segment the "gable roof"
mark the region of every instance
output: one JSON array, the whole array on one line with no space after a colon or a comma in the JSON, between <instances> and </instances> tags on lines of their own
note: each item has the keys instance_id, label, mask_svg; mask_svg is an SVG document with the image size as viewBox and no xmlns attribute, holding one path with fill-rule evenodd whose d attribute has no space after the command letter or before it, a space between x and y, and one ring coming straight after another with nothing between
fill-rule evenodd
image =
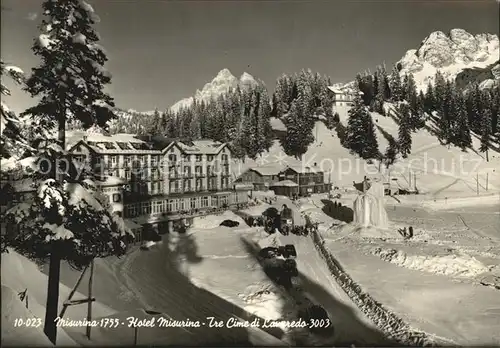
<instances>
[{"instance_id":1,"label":"gable roof","mask_svg":"<svg viewBox=\"0 0 500 348\"><path fill-rule=\"evenodd\" d=\"M316 166L312 166L292 165L288 165L283 171L290 169L296 172L297 173L302 173L300 174L307 173L319 173L323 172L320 167Z\"/></svg>"},{"instance_id":2,"label":"gable roof","mask_svg":"<svg viewBox=\"0 0 500 348\"><path fill-rule=\"evenodd\" d=\"M278 175L282 169L275 166L264 166L260 167L252 167L247 170L254 171L262 176L265 176Z\"/></svg>"}]
</instances>

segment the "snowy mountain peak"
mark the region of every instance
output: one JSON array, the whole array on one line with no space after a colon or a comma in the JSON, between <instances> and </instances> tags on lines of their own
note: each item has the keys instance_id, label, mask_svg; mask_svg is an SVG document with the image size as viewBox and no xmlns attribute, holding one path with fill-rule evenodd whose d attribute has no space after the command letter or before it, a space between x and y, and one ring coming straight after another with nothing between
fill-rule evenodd
<instances>
[{"instance_id":1,"label":"snowy mountain peak","mask_svg":"<svg viewBox=\"0 0 500 348\"><path fill-rule=\"evenodd\" d=\"M489 34L482 34L474 35L462 29L453 29L447 34L441 31L435 31L425 38L421 43L418 49L409 49L404 56L397 64L402 75L409 73L413 73L419 89L425 89L429 81L432 81L437 70L440 70L447 79L454 79L465 69L476 68L486 68L493 64L499 60L499 39L497 35Z\"/></svg>"},{"instance_id":2,"label":"snowy mountain peak","mask_svg":"<svg viewBox=\"0 0 500 348\"><path fill-rule=\"evenodd\" d=\"M170 109L174 112L178 112L180 109L188 107L193 104L194 100L208 102L212 99L216 98L239 86L241 88L247 88L258 84L252 75L245 72L241 75L240 79L236 78L227 68L223 68L211 82L206 83L201 90L197 90L194 96L183 99L174 104Z\"/></svg>"}]
</instances>

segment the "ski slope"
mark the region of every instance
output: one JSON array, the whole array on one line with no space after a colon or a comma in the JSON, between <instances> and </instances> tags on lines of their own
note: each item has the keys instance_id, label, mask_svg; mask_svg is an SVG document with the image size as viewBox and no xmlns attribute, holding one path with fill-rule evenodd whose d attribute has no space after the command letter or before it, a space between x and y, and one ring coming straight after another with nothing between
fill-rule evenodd
<instances>
[{"instance_id":1,"label":"ski slope","mask_svg":"<svg viewBox=\"0 0 500 348\"><path fill-rule=\"evenodd\" d=\"M375 161L371 164L352 154L342 146L335 130L328 130L322 121L317 121L313 133L316 138L300 161L284 154L281 144L277 139L269 150L256 160L246 159L235 164L233 170L236 177L250 167L271 166L282 168L287 165L312 165L316 162L325 172L325 181L331 181L333 186L352 187L352 181L360 182L364 177L380 177L387 182L391 179L392 183L404 189L415 189L414 177L416 176L416 186L421 193L425 193L432 198L477 196L477 191L482 195L500 191L500 155L496 150L489 150L489 162L485 161L484 154L478 152L479 140L473 135L474 150L468 149L466 153L453 146L449 147L440 144L437 137L424 128L412 134L412 153L405 159L399 158L389 170ZM372 113L380 152L384 153L388 144L386 133L398 140L398 125L392 117ZM348 107L336 107L341 123L346 127L348 120ZM392 104L386 104L389 113L394 113Z\"/></svg>"}]
</instances>

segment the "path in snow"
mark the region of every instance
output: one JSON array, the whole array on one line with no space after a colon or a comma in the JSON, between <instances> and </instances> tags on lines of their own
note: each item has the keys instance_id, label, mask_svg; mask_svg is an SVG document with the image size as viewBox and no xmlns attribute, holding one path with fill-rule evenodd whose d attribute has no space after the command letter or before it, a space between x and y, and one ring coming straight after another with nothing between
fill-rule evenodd
<instances>
[{"instance_id":1,"label":"path in snow","mask_svg":"<svg viewBox=\"0 0 500 348\"><path fill-rule=\"evenodd\" d=\"M299 271L303 275L300 285L302 289L314 302L318 303L326 309L329 314L336 331L335 343L355 343L358 345L382 345L390 343L375 326L358 308L333 278L327 266L316 250L310 237L291 235L286 236L280 235L279 240L282 245L291 244L295 245L297 252L297 263Z\"/></svg>"},{"instance_id":2,"label":"path in snow","mask_svg":"<svg viewBox=\"0 0 500 348\"><path fill-rule=\"evenodd\" d=\"M208 324L198 328L186 328L192 335L193 340L191 344L250 345L278 345L283 343L265 331L258 329L234 328L209 328L207 317L214 317L225 322L232 318L243 318L247 320L248 313L242 309L210 292L195 286L179 271L170 258L171 253L166 242L148 251L135 250L125 258L114 265L115 273L119 275L119 280L127 286L139 299L145 308L168 314L173 320L185 320L198 321ZM147 342L138 342L142 344Z\"/></svg>"}]
</instances>

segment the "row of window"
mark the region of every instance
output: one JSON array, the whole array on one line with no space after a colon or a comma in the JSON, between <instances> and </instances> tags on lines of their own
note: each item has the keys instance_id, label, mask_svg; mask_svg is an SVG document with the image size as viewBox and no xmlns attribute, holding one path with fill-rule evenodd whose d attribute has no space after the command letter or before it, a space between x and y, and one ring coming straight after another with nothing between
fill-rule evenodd
<instances>
[{"instance_id":1,"label":"row of window","mask_svg":"<svg viewBox=\"0 0 500 348\"><path fill-rule=\"evenodd\" d=\"M156 200L147 202L135 203L129 204L125 206L125 217L130 218L142 215L155 215L165 213L178 212L186 210L203 208L214 207L221 207L228 203L228 196L204 196L202 197L182 198L176 199Z\"/></svg>"}]
</instances>

